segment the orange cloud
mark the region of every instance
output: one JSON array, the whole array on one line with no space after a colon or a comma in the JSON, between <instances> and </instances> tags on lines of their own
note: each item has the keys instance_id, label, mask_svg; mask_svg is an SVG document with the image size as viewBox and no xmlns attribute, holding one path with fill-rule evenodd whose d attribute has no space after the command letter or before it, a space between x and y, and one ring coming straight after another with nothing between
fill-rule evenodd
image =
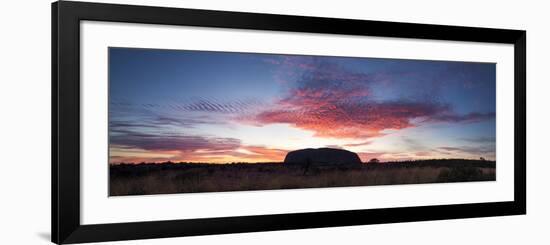
<instances>
[{"instance_id":1,"label":"orange cloud","mask_svg":"<svg viewBox=\"0 0 550 245\"><path fill-rule=\"evenodd\" d=\"M494 113L472 113L464 115L454 114L449 105L430 100L407 100L381 101L373 98L370 85L382 79L377 75L359 73L346 70L336 64L312 60L295 58L291 59L287 58L278 60L281 66L294 68L301 72L299 76L295 76L296 80L292 88L270 108L252 115L240 116L240 120L256 125L262 125L276 123L285 123L298 128L314 132L315 136L321 137L362 139L382 136L385 130L392 129L396 130L418 126L411 121L418 118L422 122L454 122L469 123L494 118Z\"/></svg>"},{"instance_id":2,"label":"orange cloud","mask_svg":"<svg viewBox=\"0 0 550 245\"><path fill-rule=\"evenodd\" d=\"M288 106L262 112L252 118L253 123L258 124L283 123L287 123L301 129L312 131L319 137L346 138L366 138L375 137L383 135L383 130L390 129L402 129L414 126L411 122L412 119L419 117L427 117L445 109L444 106L428 104L399 102L380 103L356 102L340 103L336 101L327 101L299 100L299 97L294 97L292 106Z\"/></svg>"}]
</instances>

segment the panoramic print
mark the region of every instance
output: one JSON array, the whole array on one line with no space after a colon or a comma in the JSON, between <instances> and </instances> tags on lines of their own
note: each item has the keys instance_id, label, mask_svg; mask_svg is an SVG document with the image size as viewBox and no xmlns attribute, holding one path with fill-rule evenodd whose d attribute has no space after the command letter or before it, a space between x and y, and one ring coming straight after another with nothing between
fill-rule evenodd
<instances>
[{"instance_id":1,"label":"panoramic print","mask_svg":"<svg viewBox=\"0 0 550 245\"><path fill-rule=\"evenodd\" d=\"M496 181L496 64L491 63L276 54L124 48L110 47L109 54L109 196L311 188L486 181Z\"/></svg>"}]
</instances>

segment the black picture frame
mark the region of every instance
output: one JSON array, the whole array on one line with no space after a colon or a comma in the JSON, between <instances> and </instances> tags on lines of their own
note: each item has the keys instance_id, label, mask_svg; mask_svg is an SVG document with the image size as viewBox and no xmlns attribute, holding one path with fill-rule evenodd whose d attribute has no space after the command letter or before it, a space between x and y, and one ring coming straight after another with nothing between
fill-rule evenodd
<instances>
[{"instance_id":1,"label":"black picture frame","mask_svg":"<svg viewBox=\"0 0 550 245\"><path fill-rule=\"evenodd\" d=\"M60 244L169 237L216 234L359 225L388 223L526 214L526 31L512 30L359 20L263 14L123 5L63 1L52 3L52 160L52 175L51 222L52 242ZM227 28L278 31L372 36L514 44L514 81L515 117L514 146L515 150L514 169L514 201L410 207L284 214L142 222L84 225L80 223L80 46L80 24L84 20Z\"/></svg>"}]
</instances>

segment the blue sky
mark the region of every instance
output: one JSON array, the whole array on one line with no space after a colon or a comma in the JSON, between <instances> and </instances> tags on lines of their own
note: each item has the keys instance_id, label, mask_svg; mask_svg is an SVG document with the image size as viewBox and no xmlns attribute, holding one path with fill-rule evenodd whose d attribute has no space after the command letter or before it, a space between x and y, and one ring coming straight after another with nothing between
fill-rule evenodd
<instances>
[{"instance_id":1,"label":"blue sky","mask_svg":"<svg viewBox=\"0 0 550 245\"><path fill-rule=\"evenodd\" d=\"M303 148L331 147L347 149L358 153L364 162L374 157L387 161L394 160L440 158L495 158L495 64L483 63L313 56L121 48L109 48L109 90L110 162L151 162L176 161L221 163L236 162L281 162L287 151Z\"/></svg>"}]
</instances>

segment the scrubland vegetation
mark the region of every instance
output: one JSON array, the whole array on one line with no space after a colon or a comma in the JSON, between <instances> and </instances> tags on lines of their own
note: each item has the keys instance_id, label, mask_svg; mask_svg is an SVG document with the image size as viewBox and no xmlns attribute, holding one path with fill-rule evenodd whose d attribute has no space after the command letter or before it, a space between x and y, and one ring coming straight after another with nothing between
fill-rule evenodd
<instances>
[{"instance_id":1,"label":"scrubland vegetation","mask_svg":"<svg viewBox=\"0 0 550 245\"><path fill-rule=\"evenodd\" d=\"M258 190L309 188L410 184L456 182L479 181L496 181L495 166L495 161L455 159L444 159L442 160L428 160L374 163L365 163L355 167L332 167L328 168L316 167L305 168L298 166L288 166L281 163L240 163L218 164L182 163L166 163L112 164L109 168L110 181L109 186L110 196L180 193L214 192L233 191Z\"/></svg>"}]
</instances>

